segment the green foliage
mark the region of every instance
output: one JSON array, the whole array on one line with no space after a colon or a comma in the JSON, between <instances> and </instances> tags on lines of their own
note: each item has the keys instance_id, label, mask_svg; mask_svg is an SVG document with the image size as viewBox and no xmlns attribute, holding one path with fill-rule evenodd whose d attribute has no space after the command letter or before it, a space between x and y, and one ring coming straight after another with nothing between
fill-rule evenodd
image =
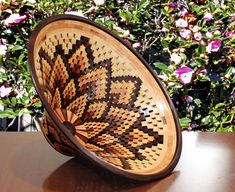
<instances>
[{"instance_id":1,"label":"green foliage","mask_svg":"<svg viewBox=\"0 0 235 192\"><path fill-rule=\"evenodd\" d=\"M159 1L153 0L109 1L109 0L97 2L92 0L17 0L13 1L7 0L0 2L0 25L1 29L0 36L0 106L5 107L0 113L0 117L7 117L12 118L23 113L41 113L42 105L33 86L28 67L27 56L27 47L29 36L36 25L43 19L51 15L67 13L80 15L107 27L123 38L138 51L142 54L149 64L155 69L170 95L178 112L182 128L189 130L220 131L235 131L235 109L234 105L235 97L235 65L234 61L235 37L234 33L235 27L235 9L233 3L228 0L222 5L217 5L212 1L207 1L203 4L196 4L203 1L191 1L185 0L175 1L163 0ZM9 20L13 16L18 18Z\"/></svg>"}]
</instances>

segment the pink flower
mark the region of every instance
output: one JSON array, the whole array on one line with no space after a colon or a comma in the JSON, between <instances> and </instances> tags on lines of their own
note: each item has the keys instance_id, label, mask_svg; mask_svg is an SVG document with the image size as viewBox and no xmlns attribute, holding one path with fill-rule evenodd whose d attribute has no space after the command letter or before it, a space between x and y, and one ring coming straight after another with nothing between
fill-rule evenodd
<instances>
[{"instance_id":1,"label":"pink flower","mask_svg":"<svg viewBox=\"0 0 235 192\"><path fill-rule=\"evenodd\" d=\"M6 8L2 5L0 5L0 11L4 10Z\"/></svg>"},{"instance_id":2,"label":"pink flower","mask_svg":"<svg viewBox=\"0 0 235 192\"><path fill-rule=\"evenodd\" d=\"M176 26L182 28L186 28L188 26L188 22L185 20L181 18L177 20L176 21Z\"/></svg>"},{"instance_id":3,"label":"pink flower","mask_svg":"<svg viewBox=\"0 0 235 192\"><path fill-rule=\"evenodd\" d=\"M234 31L228 31L224 34L229 37L234 35L235 34Z\"/></svg>"},{"instance_id":4,"label":"pink flower","mask_svg":"<svg viewBox=\"0 0 235 192\"><path fill-rule=\"evenodd\" d=\"M191 83L193 76L194 72L193 69L189 68L191 67L186 66L184 67L178 68L174 73L178 78L181 84L185 85Z\"/></svg>"},{"instance_id":5,"label":"pink flower","mask_svg":"<svg viewBox=\"0 0 235 192\"><path fill-rule=\"evenodd\" d=\"M198 32L194 34L194 38L196 41L200 41L202 37L202 34L199 32Z\"/></svg>"},{"instance_id":6,"label":"pink flower","mask_svg":"<svg viewBox=\"0 0 235 192\"><path fill-rule=\"evenodd\" d=\"M213 40L215 41L211 41L206 47L206 52L208 53L215 52L219 51L219 50L221 46L221 41L219 40Z\"/></svg>"},{"instance_id":7,"label":"pink flower","mask_svg":"<svg viewBox=\"0 0 235 192\"><path fill-rule=\"evenodd\" d=\"M168 7L171 8L177 8L178 4L177 6L177 2L172 2L168 4Z\"/></svg>"},{"instance_id":8,"label":"pink flower","mask_svg":"<svg viewBox=\"0 0 235 192\"><path fill-rule=\"evenodd\" d=\"M6 45L2 45L0 42L0 55L5 55L7 50L7 49Z\"/></svg>"},{"instance_id":9,"label":"pink flower","mask_svg":"<svg viewBox=\"0 0 235 192\"><path fill-rule=\"evenodd\" d=\"M190 123L188 130L191 130L195 128L196 126L196 124L192 123Z\"/></svg>"},{"instance_id":10,"label":"pink flower","mask_svg":"<svg viewBox=\"0 0 235 192\"><path fill-rule=\"evenodd\" d=\"M6 97L8 97L10 94L12 90L12 88L7 84L5 84L1 86L0 89L0 96L1 98Z\"/></svg>"},{"instance_id":11,"label":"pink flower","mask_svg":"<svg viewBox=\"0 0 235 192\"><path fill-rule=\"evenodd\" d=\"M181 37L187 39L189 39L190 38L192 34L191 30L185 29L186 30L182 30L179 32Z\"/></svg>"},{"instance_id":12,"label":"pink flower","mask_svg":"<svg viewBox=\"0 0 235 192\"><path fill-rule=\"evenodd\" d=\"M94 0L94 3L97 5L95 6L100 6L105 4L105 0Z\"/></svg>"},{"instance_id":13,"label":"pink flower","mask_svg":"<svg viewBox=\"0 0 235 192\"><path fill-rule=\"evenodd\" d=\"M19 15L21 14L15 13L11 15L5 20L5 25L12 26L13 26L26 20L27 19L27 15L21 15L23 16Z\"/></svg>"},{"instance_id":14,"label":"pink flower","mask_svg":"<svg viewBox=\"0 0 235 192\"><path fill-rule=\"evenodd\" d=\"M192 103L193 99L193 97L188 95L185 95L182 99L186 101L188 103Z\"/></svg>"},{"instance_id":15,"label":"pink flower","mask_svg":"<svg viewBox=\"0 0 235 192\"><path fill-rule=\"evenodd\" d=\"M184 17L188 14L188 10L187 9L183 7L181 10L181 16Z\"/></svg>"},{"instance_id":16,"label":"pink flower","mask_svg":"<svg viewBox=\"0 0 235 192\"><path fill-rule=\"evenodd\" d=\"M215 23L221 25L219 24L223 24L223 21L219 20L215 21Z\"/></svg>"},{"instance_id":17,"label":"pink flower","mask_svg":"<svg viewBox=\"0 0 235 192\"><path fill-rule=\"evenodd\" d=\"M132 47L135 48L140 48L141 47L141 43L139 42L137 42L133 44Z\"/></svg>"},{"instance_id":18,"label":"pink flower","mask_svg":"<svg viewBox=\"0 0 235 192\"><path fill-rule=\"evenodd\" d=\"M204 19L207 21L210 21L214 19L212 14L211 13L207 13L204 15Z\"/></svg>"}]
</instances>

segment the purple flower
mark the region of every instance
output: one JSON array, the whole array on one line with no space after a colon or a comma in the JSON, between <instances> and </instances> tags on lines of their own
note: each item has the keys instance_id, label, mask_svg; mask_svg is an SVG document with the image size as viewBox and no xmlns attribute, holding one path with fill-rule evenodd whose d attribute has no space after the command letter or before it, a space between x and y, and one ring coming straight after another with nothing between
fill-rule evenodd
<instances>
[{"instance_id":1,"label":"purple flower","mask_svg":"<svg viewBox=\"0 0 235 192\"><path fill-rule=\"evenodd\" d=\"M5 21L5 25L9 26L13 26L26 20L27 19L27 15L21 15L17 13L13 13L15 14L11 14Z\"/></svg>"},{"instance_id":2,"label":"purple flower","mask_svg":"<svg viewBox=\"0 0 235 192\"><path fill-rule=\"evenodd\" d=\"M208 53L215 52L219 51L219 50L221 46L221 41L219 40L213 40L215 41L211 41L206 47L206 52Z\"/></svg>"},{"instance_id":3,"label":"purple flower","mask_svg":"<svg viewBox=\"0 0 235 192\"><path fill-rule=\"evenodd\" d=\"M181 10L181 16L184 17L188 14L188 11L184 6Z\"/></svg>"},{"instance_id":4,"label":"purple flower","mask_svg":"<svg viewBox=\"0 0 235 192\"><path fill-rule=\"evenodd\" d=\"M210 21L214 19L212 14L211 13L207 13L204 15L204 19L207 21Z\"/></svg>"},{"instance_id":5,"label":"purple flower","mask_svg":"<svg viewBox=\"0 0 235 192\"><path fill-rule=\"evenodd\" d=\"M142 47L141 46L141 43L139 42L137 42L133 44L132 47L137 49L138 48Z\"/></svg>"},{"instance_id":6,"label":"purple flower","mask_svg":"<svg viewBox=\"0 0 235 192\"><path fill-rule=\"evenodd\" d=\"M188 27L188 22L185 20L181 18L177 20L176 21L176 26L181 28L185 28Z\"/></svg>"},{"instance_id":7,"label":"purple flower","mask_svg":"<svg viewBox=\"0 0 235 192\"><path fill-rule=\"evenodd\" d=\"M8 85L10 84L6 83L0 87L0 98L8 97L12 91L12 88Z\"/></svg>"},{"instance_id":8,"label":"purple flower","mask_svg":"<svg viewBox=\"0 0 235 192\"><path fill-rule=\"evenodd\" d=\"M194 123L190 123L188 130L191 130L195 128L196 126L196 124Z\"/></svg>"},{"instance_id":9,"label":"purple flower","mask_svg":"<svg viewBox=\"0 0 235 192\"><path fill-rule=\"evenodd\" d=\"M177 8L178 4L177 6L177 2L172 2L168 4L168 7L171 8Z\"/></svg>"},{"instance_id":10,"label":"purple flower","mask_svg":"<svg viewBox=\"0 0 235 192\"><path fill-rule=\"evenodd\" d=\"M174 73L178 78L181 84L185 85L191 83L194 72L193 69L189 68L191 67L185 66L184 67L178 68Z\"/></svg>"},{"instance_id":11,"label":"purple flower","mask_svg":"<svg viewBox=\"0 0 235 192\"><path fill-rule=\"evenodd\" d=\"M194 34L194 38L196 41L200 41L202 38L202 34L199 32L198 32Z\"/></svg>"},{"instance_id":12,"label":"purple flower","mask_svg":"<svg viewBox=\"0 0 235 192\"><path fill-rule=\"evenodd\" d=\"M182 30L179 32L181 37L187 39L189 39L190 38L192 34L191 30L185 29L183 30Z\"/></svg>"}]
</instances>

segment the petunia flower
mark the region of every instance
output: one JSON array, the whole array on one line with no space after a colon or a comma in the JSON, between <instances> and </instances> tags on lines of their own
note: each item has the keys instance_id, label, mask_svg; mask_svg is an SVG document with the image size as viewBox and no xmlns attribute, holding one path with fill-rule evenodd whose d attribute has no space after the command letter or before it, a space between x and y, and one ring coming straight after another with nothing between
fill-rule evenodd
<instances>
[{"instance_id":1,"label":"petunia flower","mask_svg":"<svg viewBox=\"0 0 235 192\"><path fill-rule=\"evenodd\" d=\"M177 8L178 6L177 2L170 2L169 4L168 2L168 7L171 8Z\"/></svg>"},{"instance_id":2,"label":"petunia flower","mask_svg":"<svg viewBox=\"0 0 235 192\"><path fill-rule=\"evenodd\" d=\"M65 14L70 14L82 17L85 17L82 11L78 10L79 11L66 11Z\"/></svg>"},{"instance_id":3,"label":"petunia flower","mask_svg":"<svg viewBox=\"0 0 235 192\"><path fill-rule=\"evenodd\" d=\"M5 84L1 86L0 89L0 96L1 98L8 97L12 91L12 88L7 84Z\"/></svg>"},{"instance_id":4,"label":"petunia flower","mask_svg":"<svg viewBox=\"0 0 235 192\"><path fill-rule=\"evenodd\" d=\"M184 7L183 7L180 12L181 13L181 17L185 17L188 13L188 10Z\"/></svg>"},{"instance_id":5,"label":"petunia flower","mask_svg":"<svg viewBox=\"0 0 235 192\"><path fill-rule=\"evenodd\" d=\"M172 53L171 56L170 60L174 62L175 64L179 65L182 61L182 57L179 55L175 53Z\"/></svg>"},{"instance_id":6,"label":"petunia flower","mask_svg":"<svg viewBox=\"0 0 235 192\"><path fill-rule=\"evenodd\" d=\"M219 51L219 50L221 46L221 41L219 40L213 40L215 41L211 41L206 47L206 52L209 53L215 52Z\"/></svg>"},{"instance_id":7,"label":"petunia flower","mask_svg":"<svg viewBox=\"0 0 235 192\"><path fill-rule=\"evenodd\" d=\"M188 103L192 103L193 101L193 97L188 95L186 95L181 98L186 101Z\"/></svg>"},{"instance_id":8,"label":"petunia flower","mask_svg":"<svg viewBox=\"0 0 235 192\"><path fill-rule=\"evenodd\" d=\"M133 44L132 47L135 48L140 48L141 47L141 43L139 42L137 42Z\"/></svg>"},{"instance_id":9,"label":"petunia flower","mask_svg":"<svg viewBox=\"0 0 235 192\"><path fill-rule=\"evenodd\" d=\"M216 21L215 22L215 23L220 25L224 23L223 22L222 20L218 20Z\"/></svg>"},{"instance_id":10,"label":"petunia flower","mask_svg":"<svg viewBox=\"0 0 235 192\"><path fill-rule=\"evenodd\" d=\"M191 122L188 128L189 131L195 128L196 126L196 124L192 123Z\"/></svg>"},{"instance_id":11,"label":"petunia flower","mask_svg":"<svg viewBox=\"0 0 235 192\"><path fill-rule=\"evenodd\" d=\"M0 43L0 55L5 55L7 50L7 46Z\"/></svg>"},{"instance_id":12,"label":"petunia flower","mask_svg":"<svg viewBox=\"0 0 235 192\"><path fill-rule=\"evenodd\" d=\"M184 85L191 83L193 76L194 72L193 69L189 68L191 67L185 66L184 67L178 68L174 73L177 77L178 78L180 83Z\"/></svg>"},{"instance_id":13,"label":"petunia flower","mask_svg":"<svg viewBox=\"0 0 235 192\"><path fill-rule=\"evenodd\" d=\"M176 19L176 23L175 21L177 27L184 28L188 27L188 22L185 20L181 18L177 20Z\"/></svg>"},{"instance_id":14,"label":"petunia flower","mask_svg":"<svg viewBox=\"0 0 235 192\"><path fill-rule=\"evenodd\" d=\"M213 35L211 32L206 32L206 37L210 39L214 36Z\"/></svg>"},{"instance_id":15,"label":"petunia flower","mask_svg":"<svg viewBox=\"0 0 235 192\"><path fill-rule=\"evenodd\" d=\"M97 6L101 6L105 4L105 0L94 0L94 2L96 5Z\"/></svg>"},{"instance_id":16,"label":"petunia flower","mask_svg":"<svg viewBox=\"0 0 235 192\"><path fill-rule=\"evenodd\" d=\"M195 34L194 32L194 38L196 41L200 41L202 38L202 34L200 32L196 32Z\"/></svg>"},{"instance_id":17,"label":"petunia flower","mask_svg":"<svg viewBox=\"0 0 235 192\"><path fill-rule=\"evenodd\" d=\"M233 31L228 31L224 34L228 37L230 37L234 36L235 34L235 32ZM229 38L231 39L233 38Z\"/></svg>"},{"instance_id":18,"label":"petunia flower","mask_svg":"<svg viewBox=\"0 0 235 192\"><path fill-rule=\"evenodd\" d=\"M17 13L13 13L15 14L11 14L5 21L5 25L9 26L13 26L26 20L27 19L27 15L21 15Z\"/></svg>"},{"instance_id":19,"label":"petunia flower","mask_svg":"<svg viewBox=\"0 0 235 192\"><path fill-rule=\"evenodd\" d=\"M190 38L192 34L191 30L185 29L183 30L182 30L179 32L181 37L187 39L189 39Z\"/></svg>"},{"instance_id":20,"label":"petunia flower","mask_svg":"<svg viewBox=\"0 0 235 192\"><path fill-rule=\"evenodd\" d=\"M204 15L204 19L207 21L210 21L214 19L212 14L211 13L207 13Z\"/></svg>"}]
</instances>

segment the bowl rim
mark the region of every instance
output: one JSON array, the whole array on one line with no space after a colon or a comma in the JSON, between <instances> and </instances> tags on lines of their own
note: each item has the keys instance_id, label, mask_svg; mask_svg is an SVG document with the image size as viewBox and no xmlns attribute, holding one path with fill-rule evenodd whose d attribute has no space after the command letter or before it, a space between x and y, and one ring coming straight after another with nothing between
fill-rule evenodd
<instances>
[{"instance_id":1,"label":"bowl rim","mask_svg":"<svg viewBox=\"0 0 235 192\"><path fill-rule=\"evenodd\" d=\"M178 116L176 110L170 97L157 76L157 75L149 65L137 51L128 44L120 37L105 27L90 20L83 17L78 16L69 14L60 14L47 17L40 22L32 32L29 39L28 48L28 56L29 68L32 79L40 99L41 100L46 111L56 126L60 129L67 139L69 139L73 144L77 146L78 150L78 154L81 154L95 163L111 171L116 174L132 179L139 180L147 180L158 179L163 177L167 175L174 169L178 162L180 158L182 149L182 135ZM103 31L117 40L122 44L140 60L140 61L147 69L153 77L161 89L167 101L174 119L176 130L176 148L175 153L171 161L166 168L159 172L158 173L142 174L125 171L124 169L120 169L113 165L99 158L93 154L76 140L65 126L58 119L52 109L43 95L43 92L37 78L35 67L34 58L34 44L40 31L46 26L51 23L60 20L72 20L84 23L90 25L99 29Z\"/></svg>"}]
</instances>

